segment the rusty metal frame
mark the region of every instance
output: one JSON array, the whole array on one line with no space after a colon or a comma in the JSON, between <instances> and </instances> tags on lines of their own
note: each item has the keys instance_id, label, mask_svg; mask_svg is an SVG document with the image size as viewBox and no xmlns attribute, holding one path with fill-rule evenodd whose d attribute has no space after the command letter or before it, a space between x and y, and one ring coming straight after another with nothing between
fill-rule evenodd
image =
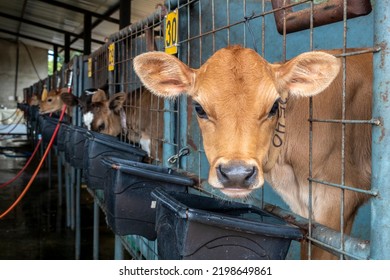
<instances>
[{"instance_id":1,"label":"rusty metal frame","mask_svg":"<svg viewBox=\"0 0 390 280\"><path fill-rule=\"evenodd\" d=\"M328 0L323 3L314 5L313 14L310 8L305 9L293 12L293 8L296 6L306 2L311 2L311 0L294 1L288 0L272 0L272 5L275 10L274 14L278 32L283 35L284 29L287 34L310 28L311 24L311 17L313 17L313 26L316 27L332 23L343 20L344 16L343 0ZM366 15L371 12L372 9L370 0L358 0L354 1L350 1L347 6L347 18L349 19L360 16Z\"/></svg>"}]
</instances>

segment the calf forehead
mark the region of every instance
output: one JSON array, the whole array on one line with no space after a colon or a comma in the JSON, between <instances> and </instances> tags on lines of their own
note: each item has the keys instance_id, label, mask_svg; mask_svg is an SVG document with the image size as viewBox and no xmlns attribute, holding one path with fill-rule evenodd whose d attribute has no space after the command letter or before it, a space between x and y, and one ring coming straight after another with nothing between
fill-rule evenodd
<instances>
[{"instance_id":1,"label":"calf forehead","mask_svg":"<svg viewBox=\"0 0 390 280\"><path fill-rule=\"evenodd\" d=\"M274 85L271 67L262 57L252 50L236 47L224 49L216 53L199 69L195 89L195 99L204 105L205 103L218 104L217 110L226 110L226 107L232 107L229 109L236 109L244 107L247 111L251 109L260 110L263 105L274 102L278 95L277 94Z\"/></svg>"}]
</instances>

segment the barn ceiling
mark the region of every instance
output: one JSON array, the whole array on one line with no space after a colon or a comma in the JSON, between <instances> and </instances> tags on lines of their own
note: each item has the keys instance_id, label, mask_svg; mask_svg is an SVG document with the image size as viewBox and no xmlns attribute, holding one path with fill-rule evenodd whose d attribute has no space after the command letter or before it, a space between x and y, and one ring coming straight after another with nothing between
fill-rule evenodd
<instances>
[{"instance_id":1,"label":"barn ceiling","mask_svg":"<svg viewBox=\"0 0 390 280\"><path fill-rule=\"evenodd\" d=\"M106 37L119 30L119 12L120 0L0 0L0 38L15 41L20 40L27 44L47 49L53 49L53 45L57 45L60 52L65 45L66 36L70 39L70 46L71 50L83 51L84 46L83 36L84 32L84 14L91 15L92 32L91 35L91 48L92 52L100 47L103 43ZM158 4L163 4L165 0L129 0L131 3L131 16L130 21L133 23L153 13Z\"/></svg>"}]
</instances>

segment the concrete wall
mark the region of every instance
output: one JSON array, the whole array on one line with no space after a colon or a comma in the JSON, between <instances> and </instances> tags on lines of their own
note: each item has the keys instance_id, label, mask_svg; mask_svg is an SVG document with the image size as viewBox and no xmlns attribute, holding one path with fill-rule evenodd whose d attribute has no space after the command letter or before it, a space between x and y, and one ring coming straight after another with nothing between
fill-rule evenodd
<instances>
[{"instance_id":1,"label":"concrete wall","mask_svg":"<svg viewBox=\"0 0 390 280\"><path fill-rule=\"evenodd\" d=\"M15 94L19 102L23 101L23 88L29 87L40 79L46 78L48 74L48 50L26 45L20 42L19 45L19 61L18 74L16 73L17 65L17 53L18 43L4 39L0 39L0 105L9 108L16 108ZM17 80L16 93L15 90L15 79L17 75ZM26 49L27 47L31 55L31 59Z\"/></svg>"}]
</instances>

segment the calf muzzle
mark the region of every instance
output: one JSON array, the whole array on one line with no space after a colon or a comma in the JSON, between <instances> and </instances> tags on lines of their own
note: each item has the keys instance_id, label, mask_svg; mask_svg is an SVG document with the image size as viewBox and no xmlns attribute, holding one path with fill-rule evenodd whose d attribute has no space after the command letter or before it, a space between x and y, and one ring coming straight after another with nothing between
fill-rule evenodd
<instances>
[{"instance_id":1,"label":"calf muzzle","mask_svg":"<svg viewBox=\"0 0 390 280\"><path fill-rule=\"evenodd\" d=\"M230 161L229 163L223 164L218 165L216 171L218 179L225 188L242 189L250 189L255 184L258 172L258 168L256 166L247 164L242 161Z\"/></svg>"}]
</instances>

